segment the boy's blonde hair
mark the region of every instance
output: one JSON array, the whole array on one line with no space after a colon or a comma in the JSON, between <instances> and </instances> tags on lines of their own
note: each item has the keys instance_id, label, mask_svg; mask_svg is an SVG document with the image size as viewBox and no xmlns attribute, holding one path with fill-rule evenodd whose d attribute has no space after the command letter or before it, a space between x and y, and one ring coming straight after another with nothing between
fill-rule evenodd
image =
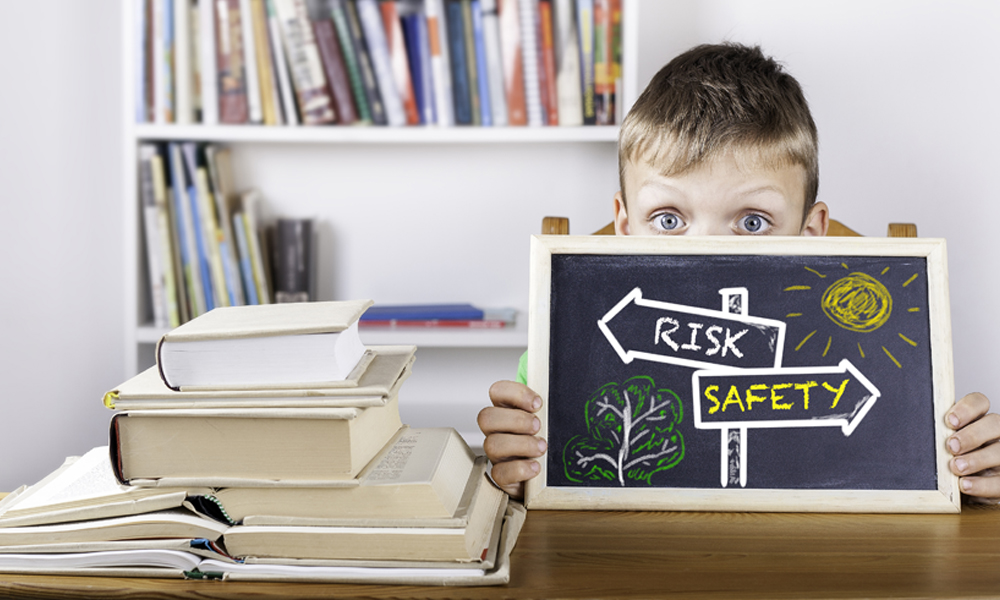
<instances>
[{"instance_id":1,"label":"boy's blonde hair","mask_svg":"<svg viewBox=\"0 0 1000 600\"><path fill-rule=\"evenodd\" d=\"M747 168L801 165L806 170L806 191L803 222L814 204L818 193L818 141L817 130L800 85L780 64L763 54L760 48L727 43L697 46L673 59L656 74L639 97L622 124L619 135L619 173L622 196L625 201L624 172L626 163L642 160L658 167L664 176L676 176L729 151Z\"/></svg>"}]
</instances>

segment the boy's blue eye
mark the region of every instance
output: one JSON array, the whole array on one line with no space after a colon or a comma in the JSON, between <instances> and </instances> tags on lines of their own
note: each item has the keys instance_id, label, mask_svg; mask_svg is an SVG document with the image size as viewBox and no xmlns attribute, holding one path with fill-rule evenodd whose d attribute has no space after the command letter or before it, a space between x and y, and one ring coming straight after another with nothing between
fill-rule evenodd
<instances>
[{"instance_id":1,"label":"boy's blue eye","mask_svg":"<svg viewBox=\"0 0 1000 600\"><path fill-rule=\"evenodd\" d=\"M743 226L746 231L753 233L759 232L764 227L765 223L764 219L758 215L748 215L743 220Z\"/></svg>"},{"instance_id":2,"label":"boy's blue eye","mask_svg":"<svg viewBox=\"0 0 1000 600\"><path fill-rule=\"evenodd\" d=\"M671 213L661 215L658 219L658 223L661 229L669 231L677 228L681 226L682 222L679 216Z\"/></svg>"}]
</instances>

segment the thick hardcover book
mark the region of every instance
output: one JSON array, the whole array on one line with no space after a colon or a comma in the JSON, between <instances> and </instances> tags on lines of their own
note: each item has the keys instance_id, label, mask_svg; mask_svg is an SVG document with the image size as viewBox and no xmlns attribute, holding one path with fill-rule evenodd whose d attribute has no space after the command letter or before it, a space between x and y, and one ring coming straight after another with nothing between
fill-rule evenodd
<instances>
[{"instance_id":1,"label":"thick hardcover book","mask_svg":"<svg viewBox=\"0 0 1000 600\"><path fill-rule=\"evenodd\" d=\"M555 38L559 123L563 126L578 126L583 124L580 59L578 38L574 8L575 0L556 0L554 8L555 14Z\"/></svg>"},{"instance_id":2,"label":"thick hardcover book","mask_svg":"<svg viewBox=\"0 0 1000 600\"><path fill-rule=\"evenodd\" d=\"M362 361L366 363L354 386L297 389L293 388L268 390L260 389L175 391L164 384L157 368L153 366L124 382L104 395L104 403L108 408L122 410L196 408L286 408L355 407L384 406L399 390L411 373L416 348L412 346L371 346Z\"/></svg>"},{"instance_id":3,"label":"thick hardcover book","mask_svg":"<svg viewBox=\"0 0 1000 600\"><path fill-rule=\"evenodd\" d=\"M276 73L279 90L282 121L285 125L298 126L300 122L294 88L292 84L290 69L286 56L284 39L281 33L281 25L274 6L274 0L265 0L267 14L268 28L274 67Z\"/></svg>"},{"instance_id":4,"label":"thick hardcover book","mask_svg":"<svg viewBox=\"0 0 1000 600\"><path fill-rule=\"evenodd\" d=\"M334 122L336 118L331 97L308 15L305 0L275 0L275 7L281 27L282 35L286 45L286 54L290 69L293 86L295 90L302 122L307 125L325 124Z\"/></svg>"},{"instance_id":5,"label":"thick hardcover book","mask_svg":"<svg viewBox=\"0 0 1000 600\"><path fill-rule=\"evenodd\" d=\"M333 20L329 16L313 20L313 27L317 45L330 88L339 123L345 125L354 124L359 118L352 92L350 79Z\"/></svg>"},{"instance_id":6,"label":"thick hardcover book","mask_svg":"<svg viewBox=\"0 0 1000 600\"><path fill-rule=\"evenodd\" d=\"M595 84L595 75L594 66L595 62L594 47L594 0L576 0L580 63L582 106L582 116L584 125L596 125Z\"/></svg>"},{"instance_id":7,"label":"thick hardcover book","mask_svg":"<svg viewBox=\"0 0 1000 600\"><path fill-rule=\"evenodd\" d=\"M428 33L427 21L423 14L415 11L402 16L401 19L407 51L407 55L416 104L420 123L427 125L436 124L438 120L435 99L435 84L433 80L431 51Z\"/></svg>"},{"instance_id":8,"label":"thick hardcover book","mask_svg":"<svg viewBox=\"0 0 1000 600\"><path fill-rule=\"evenodd\" d=\"M540 67L542 86L542 97L546 112L548 125L559 125L559 102L558 97L554 37L553 8L552 0L539 0L540 61Z\"/></svg>"},{"instance_id":9,"label":"thick hardcover book","mask_svg":"<svg viewBox=\"0 0 1000 600\"><path fill-rule=\"evenodd\" d=\"M524 68L524 61L521 38L521 29L519 11L519 0L498 0L498 5L502 54L502 60L504 72L504 86L508 110L508 121L510 125L524 125L528 124L525 91Z\"/></svg>"},{"instance_id":10,"label":"thick hardcover book","mask_svg":"<svg viewBox=\"0 0 1000 600\"><path fill-rule=\"evenodd\" d=\"M427 26L428 43L431 57L431 67L434 90L436 121L440 126L451 126L455 124L451 69L451 64L449 56L447 25L444 18L444 9L443 0L426 0L425 7Z\"/></svg>"},{"instance_id":11,"label":"thick hardcover book","mask_svg":"<svg viewBox=\"0 0 1000 600\"><path fill-rule=\"evenodd\" d=\"M357 333L356 320L371 304L370 300L353 301L296 303L226 307L215 309L165 334L158 343L156 351L157 365L165 383L175 389L258 389L356 386L356 370L366 350Z\"/></svg>"},{"instance_id":12,"label":"thick hardcover book","mask_svg":"<svg viewBox=\"0 0 1000 600\"><path fill-rule=\"evenodd\" d=\"M330 0L336 24L337 5L341 5L346 21L348 36L353 46L355 55L357 59L360 75L369 107L372 123L376 125L389 125L385 101L382 97L371 55L363 30L356 3L352 0Z\"/></svg>"},{"instance_id":13,"label":"thick hardcover book","mask_svg":"<svg viewBox=\"0 0 1000 600\"><path fill-rule=\"evenodd\" d=\"M368 52L378 88L385 110L388 126L404 126L407 121L402 96L394 76L385 29L377 0L353 0Z\"/></svg>"},{"instance_id":14,"label":"thick hardcover book","mask_svg":"<svg viewBox=\"0 0 1000 600\"><path fill-rule=\"evenodd\" d=\"M411 77L410 64L407 45L404 38L401 18L394 1L382 1L378 5L382 19L391 71L396 85L397 91L400 96L405 116L405 123L409 125L416 125L421 123L421 118L418 106L414 82Z\"/></svg>"},{"instance_id":15,"label":"thick hardcover book","mask_svg":"<svg viewBox=\"0 0 1000 600\"><path fill-rule=\"evenodd\" d=\"M471 83L469 77L469 68L467 62L470 58L467 53L465 40L466 36L463 13L462 0L445 0L446 21L448 29L448 44L451 63L451 69L456 125L472 125L474 121Z\"/></svg>"},{"instance_id":16,"label":"thick hardcover book","mask_svg":"<svg viewBox=\"0 0 1000 600\"><path fill-rule=\"evenodd\" d=\"M121 412L112 417L110 428L111 461L117 480L126 485L182 487L192 486L219 487L267 487L284 485L296 487L357 486L356 476L382 449L402 426L396 399L391 399L385 406L362 408L302 408L182 409Z\"/></svg>"},{"instance_id":17,"label":"thick hardcover book","mask_svg":"<svg viewBox=\"0 0 1000 600\"><path fill-rule=\"evenodd\" d=\"M219 122L229 124L240 124L248 122L249 116L244 59L240 5L239 0L221 0L215 4L217 8L216 19L217 63L219 106Z\"/></svg>"}]
</instances>

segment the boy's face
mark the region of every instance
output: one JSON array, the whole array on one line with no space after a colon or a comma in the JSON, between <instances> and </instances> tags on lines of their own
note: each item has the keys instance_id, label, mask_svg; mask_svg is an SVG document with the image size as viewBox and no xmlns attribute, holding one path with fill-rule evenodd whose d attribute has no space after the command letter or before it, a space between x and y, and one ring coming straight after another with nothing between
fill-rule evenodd
<instances>
[{"instance_id":1,"label":"boy's face","mask_svg":"<svg viewBox=\"0 0 1000 600\"><path fill-rule=\"evenodd\" d=\"M803 224L802 218L805 201L806 170L798 165L769 168L742 167L734 157L729 153L679 175L668 177L662 175L646 161L629 162L625 167L624 182L629 203L626 208L620 191L615 197L615 231L620 235L825 235L828 227L828 209L824 203L816 202Z\"/></svg>"}]
</instances>

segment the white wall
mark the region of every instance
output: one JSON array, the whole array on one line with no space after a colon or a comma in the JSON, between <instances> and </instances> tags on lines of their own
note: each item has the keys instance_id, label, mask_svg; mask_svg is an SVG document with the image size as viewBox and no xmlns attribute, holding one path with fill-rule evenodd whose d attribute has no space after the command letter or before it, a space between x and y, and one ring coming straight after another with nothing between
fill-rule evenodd
<instances>
[{"instance_id":1,"label":"white wall","mask_svg":"<svg viewBox=\"0 0 1000 600\"><path fill-rule=\"evenodd\" d=\"M1000 339L1000 318L987 299L1000 293L1000 252L990 238L1000 217L1000 199L992 180L1000 162L1000 123L995 106L1000 93L1000 53L994 41L1000 28L1000 4L987 0L961 2L865 1L642 0L640 78L644 83L668 58L696 43L729 40L758 44L784 62L805 88L821 132L821 199L830 204L835 217L868 235L882 235L888 221L917 222L921 236L945 237L949 240L957 388L960 392L979 390L1000 399L992 340ZM65 457L105 442L108 413L99 402L102 393L123 379L120 134L119 3L115 0L51 0L47 2L7 2L0 26L0 116L0 282L0 491L39 479ZM561 213L573 217L574 231L589 231L610 220L610 204L591 208L591 198L602 204L613 189L614 164L608 166L607 189L588 190L586 197L564 194L527 212L525 224L516 222L500 198L469 194L466 202L450 201L446 222L478 227L487 240L536 231L542 214ZM470 375L463 382L468 395L458 418L469 422L496 372L512 373L517 351L495 350L480 355L498 363L474 371L468 351L437 351L417 364L438 370L453 363ZM527 252L526 248L495 252L480 272L498 272L526 291ZM379 274L367 275L346 267L338 286L390 294ZM511 173L531 195L559 191L561 183L537 173ZM447 234L422 219L427 243L439 243ZM418 382L416 376L408 384L416 395L434 394L432 382ZM248 154L236 165L251 174L254 156ZM411 414L413 425L430 425L427 415ZM393 182L380 182L375 195L391 192ZM334 229L338 241L350 239L350 231ZM576 155L589 166L594 150ZM500 146L491 157L513 151ZM444 159L453 151L438 149Z\"/></svg>"}]
</instances>

